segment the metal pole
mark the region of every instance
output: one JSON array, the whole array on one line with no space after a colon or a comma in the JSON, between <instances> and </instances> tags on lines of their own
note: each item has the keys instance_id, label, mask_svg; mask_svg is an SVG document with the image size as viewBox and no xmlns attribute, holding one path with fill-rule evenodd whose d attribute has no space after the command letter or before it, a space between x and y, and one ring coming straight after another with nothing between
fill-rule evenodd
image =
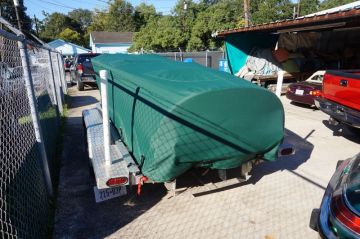
<instances>
[{"instance_id":1,"label":"metal pole","mask_svg":"<svg viewBox=\"0 0 360 239\"><path fill-rule=\"evenodd\" d=\"M50 76L52 81L51 81L53 89L55 103L57 106L58 111L62 114L63 114L63 109L61 99L61 94L59 89L57 89L57 85L55 81L54 73L52 63L51 51L49 50L48 49L49 61L49 68Z\"/></svg>"},{"instance_id":2,"label":"metal pole","mask_svg":"<svg viewBox=\"0 0 360 239\"><path fill-rule=\"evenodd\" d=\"M206 55L205 53L206 57L206 67L208 67L208 50L206 50Z\"/></svg>"},{"instance_id":3,"label":"metal pole","mask_svg":"<svg viewBox=\"0 0 360 239\"><path fill-rule=\"evenodd\" d=\"M64 81L64 74L63 69L61 65L62 65L63 65L61 60L60 59L59 55L61 55L57 53L56 56L57 54L57 58L58 68L59 74L61 85L62 85L63 93L67 91L65 82ZM65 101L64 94L61 94L62 100L64 103ZM60 63L61 61L61 64Z\"/></svg>"},{"instance_id":4,"label":"metal pole","mask_svg":"<svg viewBox=\"0 0 360 239\"><path fill-rule=\"evenodd\" d=\"M280 70L279 72L278 70L278 76L276 88L276 94L280 99L282 86L283 83L284 71Z\"/></svg>"},{"instance_id":5,"label":"metal pole","mask_svg":"<svg viewBox=\"0 0 360 239\"><path fill-rule=\"evenodd\" d=\"M61 53L58 53L58 57L60 58L60 63L62 78L64 86L64 89L67 95L68 88L67 90L66 74L64 65L64 61L62 56Z\"/></svg>"},{"instance_id":6,"label":"metal pole","mask_svg":"<svg viewBox=\"0 0 360 239\"><path fill-rule=\"evenodd\" d=\"M179 52L180 56L180 61L183 62L183 56L181 48L179 47L180 54Z\"/></svg>"},{"instance_id":7,"label":"metal pole","mask_svg":"<svg viewBox=\"0 0 360 239\"><path fill-rule=\"evenodd\" d=\"M107 86L107 82L108 74L107 70L100 70L99 73L101 80L101 101L102 107L103 127L104 146L105 160L105 165L111 165L110 148L110 127L109 118L108 107Z\"/></svg>"},{"instance_id":8,"label":"metal pole","mask_svg":"<svg viewBox=\"0 0 360 239\"><path fill-rule=\"evenodd\" d=\"M49 196L53 197L53 191L50 173L46 151L44 143L43 138L42 130L40 126L40 119L38 111L36 105L36 101L31 72L30 70L29 61L26 44L24 39L24 41L19 41L18 44L20 51L21 61L22 59L23 75L24 79L30 107L32 120L34 128L36 140L39 146L39 149L41 154L43 170L47 189Z\"/></svg>"}]
</instances>

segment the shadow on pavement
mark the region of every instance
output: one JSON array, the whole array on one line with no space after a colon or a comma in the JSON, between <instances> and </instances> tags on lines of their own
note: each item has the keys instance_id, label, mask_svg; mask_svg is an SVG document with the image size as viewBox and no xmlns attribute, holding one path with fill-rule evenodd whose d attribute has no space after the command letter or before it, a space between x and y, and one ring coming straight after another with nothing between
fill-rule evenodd
<instances>
[{"instance_id":1,"label":"shadow on pavement","mask_svg":"<svg viewBox=\"0 0 360 239\"><path fill-rule=\"evenodd\" d=\"M70 108L74 108L81 107L91 104L97 103L98 101L95 97L91 96L84 95L86 96L74 96L70 98L74 98L69 101L71 101L70 105L71 104Z\"/></svg>"},{"instance_id":2,"label":"shadow on pavement","mask_svg":"<svg viewBox=\"0 0 360 239\"><path fill-rule=\"evenodd\" d=\"M167 193L163 185L148 185L142 188L142 195L138 197L135 189L126 196L109 200L101 203L96 203L93 190L95 183L94 177L89 167L89 161L85 147L85 135L81 117L74 117L70 114L66 121L64 140L64 148L61 159L60 179L59 181L57 203L54 232L53 238L103 238L112 234L145 212L159 202ZM87 105L97 102L95 98L91 96L69 96L69 109ZM74 114L78 113L74 108Z\"/></svg>"},{"instance_id":3,"label":"shadow on pavement","mask_svg":"<svg viewBox=\"0 0 360 239\"><path fill-rule=\"evenodd\" d=\"M341 123L337 125L331 125L328 120L323 120L322 123L328 128L333 131L333 136L343 137L353 142L360 144L360 130L353 129L349 126L342 124Z\"/></svg>"},{"instance_id":4,"label":"shadow on pavement","mask_svg":"<svg viewBox=\"0 0 360 239\"><path fill-rule=\"evenodd\" d=\"M223 191L250 184L255 184L261 180L264 176L280 171L286 170L321 188L324 189L321 185L293 171L296 169L302 164L306 162L310 157L314 147L311 143L306 140L315 130L311 130L308 135L304 139L286 128L284 141L281 148L287 148L291 147L295 150L294 154L287 156L281 156L277 161L271 162L266 161L254 166L250 174L250 178L246 181L237 183L208 191L194 194L195 197ZM236 174L229 174L232 175L229 179L236 178ZM213 179L214 184L219 181L219 179ZM239 172L239 169L236 170Z\"/></svg>"},{"instance_id":5,"label":"shadow on pavement","mask_svg":"<svg viewBox=\"0 0 360 239\"><path fill-rule=\"evenodd\" d=\"M308 105L306 104L299 103L297 102L291 101L290 104L292 105L306 109L313 109L311 110L315 111L319 110L317 107Z\"/></svg>"}]
</instances>

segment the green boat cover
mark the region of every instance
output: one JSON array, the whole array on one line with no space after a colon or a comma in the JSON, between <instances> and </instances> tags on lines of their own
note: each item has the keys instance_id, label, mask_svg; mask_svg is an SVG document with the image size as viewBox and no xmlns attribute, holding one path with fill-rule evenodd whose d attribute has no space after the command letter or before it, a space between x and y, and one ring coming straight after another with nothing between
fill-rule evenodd
<instances>
[{"instance_id":1,"label":"green boat cover","mask_svg":"<svg viewBox=\"0 0 360 239\"><path fill-rule=\"evenodd\" d=\"M277 97L269 91L246 81L235 77L230 74L210 69L194 63L185 63L172 61L157 55L141 55L107 54L92 59L95 72L104 69L109 71L108 88L109 111L110 119L118 130L124 142L141 168L143 174L153 181L164 182L172 180L194 166L208 167L214 169L227 169L237 167L250 160L261 157L271 161L276 159L278 148L283 138L284 130L284 111L281 103ZM98 84L100 79L97 77Z\"/></svg>"}]
</instances>

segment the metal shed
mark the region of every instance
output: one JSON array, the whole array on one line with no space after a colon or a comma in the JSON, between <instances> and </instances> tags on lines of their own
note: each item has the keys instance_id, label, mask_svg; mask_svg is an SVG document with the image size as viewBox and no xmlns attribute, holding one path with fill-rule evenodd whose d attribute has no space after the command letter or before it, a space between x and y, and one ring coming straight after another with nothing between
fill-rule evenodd
<instances>
[{"instance_id":1,"label":"metal shed","mask_svg":"<svg viewBox=\"0 0 360 239\"><path fill-rule=\"evenodd\" d=\"M350 65L349 60L339 55L337 60L329 62L332 56L336 55L336 51L344 55L349 54L357 55L358 47L357 39L360 35L360 0L356 2L301 17L294 19L272 22L253 26L219 31L213 34L214 37L219 37L224 38L226 47L228 63L232 74L236 74L246 63L248 57L252 55L253 48L262 48L276 49L279 47L284 47L284 43L289 45L285 47L292 48L290 44L296 44L299 39L305 39L313 41L310 45L306 47L311 54L322 54L321 59L325 63L310 70L301 70L296 73L285 74L284 77L302 79L304 75L310 75L317 70L330 69L350 69L359 68L360 64L360 59L352 60L353 65ZM272 75L265 75L259 76L255 75L254 80L263 85L266 80L276 80L279 74L277 74L282 67L280 66L278 70ZM298 48L288 50L291 52L297 52Z\"/></svg>"}]
</instances>

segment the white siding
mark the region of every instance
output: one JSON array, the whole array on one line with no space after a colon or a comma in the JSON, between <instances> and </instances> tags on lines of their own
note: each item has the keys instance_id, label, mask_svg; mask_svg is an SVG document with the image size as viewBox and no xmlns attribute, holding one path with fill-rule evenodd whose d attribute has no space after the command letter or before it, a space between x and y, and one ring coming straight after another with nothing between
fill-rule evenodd
<instances>
[{"instance_id":1,"label":"white siding","mask_svg":"<svg viewBox=\"0 0 360 239\"><path fill-rule=\"evenodd\" d=\"M93 45L92 48L94 52L99 53L112 53L110 54L117 53L127 53L127 51L130 46L98 46ZM95 52L94 50L95 48Z\"/></svg>"}]
</instances>

